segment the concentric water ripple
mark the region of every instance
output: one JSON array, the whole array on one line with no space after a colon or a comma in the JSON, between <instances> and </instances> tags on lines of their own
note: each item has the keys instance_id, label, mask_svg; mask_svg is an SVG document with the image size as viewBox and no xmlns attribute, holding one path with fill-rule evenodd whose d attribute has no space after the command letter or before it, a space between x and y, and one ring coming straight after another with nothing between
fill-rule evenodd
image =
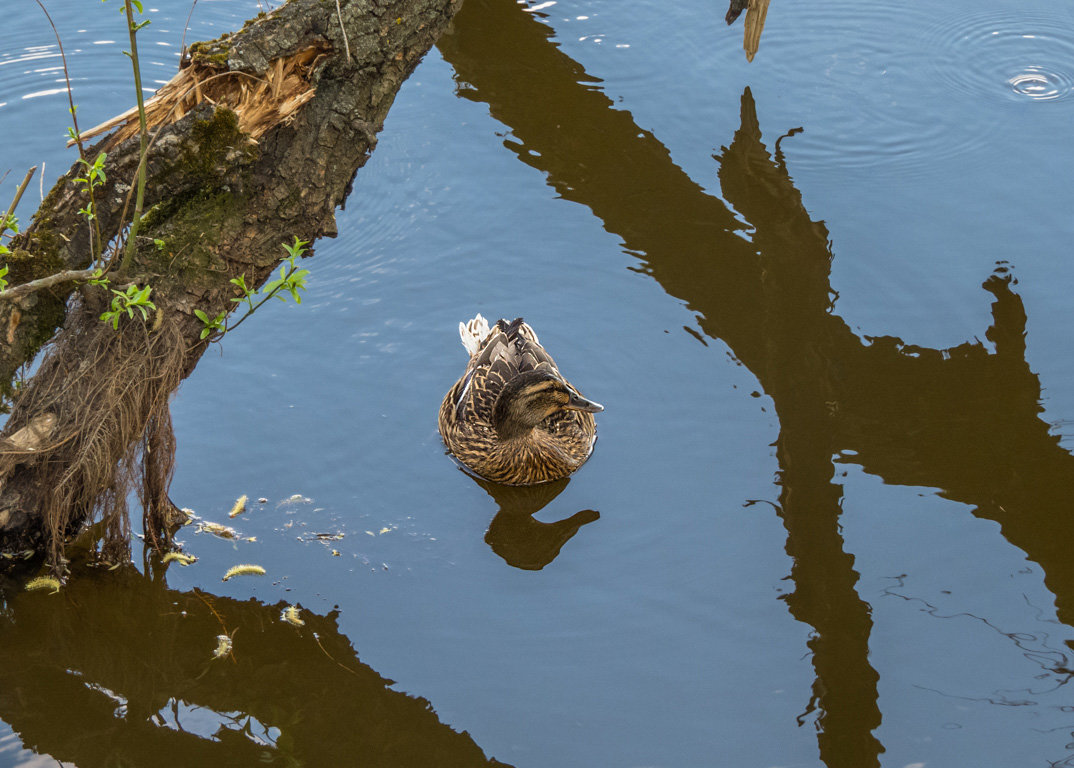
<instances>
[{"instance_id":1,"label":"concentric water ripple","mask_svg":"<svg viewBox=\"0 0 1074 768\"><path fill-rule=\"evenodd\" d=\"M804 125L805 131L783 146L795 167L883 168L894 176L928 175L950 158L970 154L987 143L997 127L994 121L967 118L965 110L951 110L946 89L938 86L936 74L922 61L932 54L919 30L927 30L933 22L935 6L884 0L863 4L847 0L831 0L825 3L790 7L784 12L792 17L766 31L761 46L769 61L780 62L779 78L784 88L813 95L817 110Z\"/></svg>"},{"instance_id":2,"label":"concentric water ripple","mask_svg":"<svg viewBox=\"0 0 1074 768\"><path fill-rule=\"evenodd\" d=\"M974 16L949 19L934 28L928 36L933 70L945 84L959 91L975 95L1019 101L1055 101L1069 98L1074 91L1074 25L1066 18L1010 11L984 13Z\"/></svg>"}]
</instances>

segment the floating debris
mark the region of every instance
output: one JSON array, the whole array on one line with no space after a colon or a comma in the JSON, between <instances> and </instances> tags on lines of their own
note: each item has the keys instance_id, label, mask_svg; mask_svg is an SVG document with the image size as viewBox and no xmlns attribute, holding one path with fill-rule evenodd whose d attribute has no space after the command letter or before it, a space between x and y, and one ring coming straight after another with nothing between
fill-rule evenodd
<instances>
[{"instance_id":1,"label":"floating debris","mask_svg":"<svg viewBox=\"0 0 1074 768\"><path fill-rule=\"evenodd\" d=\"M277 504L277 508L292 506L299 504L312 504L313 500L309 497L305 497L300 494L293 494L293 495L281 501Z\"/></svg>"},{"instance_id":2,"label":"floating debris","mask_svg":"<svg viewBox=\"0 0 1074 768\"><path fill-rule=\"evenodd\" d=\"M229 518L234 518L245 511L246 503L248 499L247 495L242 494L235 502L229 513Z\"/></svg>"},{"instance_id":3,"label":"floating debris","mask_svg":"<svg viewBox=\"0 0 1074 768\"><path fill-rule=\"evenodd\" d=\"M340 551L332 548L331 552L331 556L336 557L340 557L341 555Z\"/></svg>"},{"instance_id":4,"label":"floating debris","mask_svg":"<svg viewBox=\"0 0 1074 768\"><path fill-rule=\"evenodd\" d=\"M342 540L345 534L341 532L330 533L325 532L321 533L315 533L314 536L317 540L326 541L331 541Z\"/></svg>"},{"instance_id":5,"label":"floating debris","mask_svg":"<svg viewBox=\"0 0 1074 768\"><path fill-rule=\"evenodd\" d=\"M193 509L187 508L181 508L180 511L185 516L185 520L180 524L185 525L190 524L199 519L198 516Z\"/></svg>"},{"instance_id":6,"label":"floating debris","mask_svg":"<svg viewBox=\"0 0 1074 768\"><path fill-rule=\"evenodd\" d=\"M388 527L384 527L378 532L381 536L382 535L389 532L394 529Z\"/></svg>"},{"instance_id":7,"label":"floating debris","mask_svg":"<svg viewBox=\"0 0 1074 768\"><path fill-rule=\"evenodd\" d=\"M289 605L281 612L281 620L285 621L293 626L300 627L305 625L305 621L300 618L298 607L294 605Z\"/></svg>"},{"instance_id":8,"label":"floating debris","mask_svg":"<svg viewBox=\"0 0 1074 768\"><path fill-rule=\"evenodd\" d=\"M31 591L49 589L51 594L55 594L59 592L62 585L60 581L53 577L45 576L43 577L37 577L28 582L25 586L26 591Z\"/></svg>"},{"instance_id":9,"label":"floating debris","mask_svg":"<svg viewBox=\"0 0 1074 768\"><path fill-rule=\"evenodd\" d=\"M206 532L219 537L229 539L234 539L238 535L235 529L221 524L208 521L200 521L198 524L198 532Z\"/></svg>"},{"instance_id":10,"label":"floating debris","mask_svg":"<svg viewBox=\"0 0 1074 768\"><path fill-rule=\"evenodd\" d=\"M263 567L253 564L242 564L231 567L225 574L222 580L226 582L234 577L242 575L265 575L266 571Z\"/></svg>"},{"instance_id":11,"label":"floating debris","mask_svg":"<svg viewBox=\"0 0 1074 768\"><path fill-rule=\"evenodd\" d=\"M225 634L221 634L216 637L217 645L213 652L213 658L219 659L231 653L233 645L231 636Z\"/></svg>"},{"instance_id":12,"label":"floating debris","mask_svg":"<svg viewBox=\"0 0 1074 768\"><path fill-rule=\"evenodd\" d=\"M259 504L264 504L268 503L269 499L265 497L261 497L257 499Z\"/></svg>"},{"instance_id":13,"label":"floating debris","mask_svg":"<svg viewBox=\"0 0 1074 768\"><path fill-rule=\"evenodd\" d=\"M162 559L162 563L166 564L173 561L177 562L182 566L187 566L197 561L198 557L177 551L169 551Z\"/></svg>"}]
</instances>

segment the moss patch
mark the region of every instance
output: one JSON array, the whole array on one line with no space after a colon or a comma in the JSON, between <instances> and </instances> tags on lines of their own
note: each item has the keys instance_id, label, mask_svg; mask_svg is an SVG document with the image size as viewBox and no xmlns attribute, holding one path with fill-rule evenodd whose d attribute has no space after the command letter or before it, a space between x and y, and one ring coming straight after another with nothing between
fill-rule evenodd
<instances>
[{"instance_id":1,"label":"moss patch","mask_svg":"<svg viewBox=\"0 0 1074 768\"><path fill-rule=\"evenodd\" d=\"M230 33L226 33L220 37L211 41L196 42L190 46L189 50L192 62L218 69L227 69L231 47L229 43Z\"/></svg>"},{"instance_id":2,"label":"moss patch","mask_svg":"<svg viewBox=\"0 0 1074 768\"><path fill-rule=\"evenodd\" d=\"M66 266L60 258L55 245L55 235L45 227L34 233L29 244L34 250L14 249L2 258L9 268L8 281L13 286L51 275L64 270Z\"/></svg>"},{"instance_id":3,"label":"moss patch","mask_svg":"<svg viewBox=\"0 0 1074 768\"><path fill-rule=\"evenodd\" d=\"M185 185L193 190L185 195L172 196L153 206L141 219L144 234L164 228L172 229L169 222L190 204L202 206L209 201L217 202L234 197L233 193L224 193L220 190L221 180L232 179L235 165L246 166L257 157L257 148L239 128L237 115L231 110L218 108L210 119L196 121L191 128L191 140L176 163L149 183L165 188L173 176L180 175L188 180ZM164 238L161 233L153 237Z\"/></svg>"}]
</instances>

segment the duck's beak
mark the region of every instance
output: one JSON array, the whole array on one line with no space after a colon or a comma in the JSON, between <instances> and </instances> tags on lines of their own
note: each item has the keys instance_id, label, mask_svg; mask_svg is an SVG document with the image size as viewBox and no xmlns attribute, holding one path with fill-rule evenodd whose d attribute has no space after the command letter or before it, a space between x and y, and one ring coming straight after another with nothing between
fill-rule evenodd
<instances>
[{"instance_id":1,"label":"duck's beak","mask_svg":"<svg viewBox=\"0 0 1074 768\"><path fill-rule=\"evenodd\" d=\"M605 409L601 404L587 399L583 397L576 392L571 392L568 403L564 407L567 409L578 410L593 413L601 412Z\"/></svg>"}]
</instances>

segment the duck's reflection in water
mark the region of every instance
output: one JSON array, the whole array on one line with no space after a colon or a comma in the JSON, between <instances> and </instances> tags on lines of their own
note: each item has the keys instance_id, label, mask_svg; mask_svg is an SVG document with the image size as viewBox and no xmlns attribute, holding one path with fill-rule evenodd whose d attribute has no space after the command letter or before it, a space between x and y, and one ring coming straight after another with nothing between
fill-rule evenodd
<instances>
[{"instance_id":1,"label":"duck's reflection in water","mask_svg":"<svg viewBox=\"0 0 1074 768\"><path fill-rule=\"evenodd\" d=\"M485 540L496 554L513 567L528 570L540 570L553 561L559 554L562 547L582 526L600 519L599 512L588 509L582 510L567 518L548 523L535 519L534 515L543 509L565 489L570 480L566 478L554 482L533 486L504 486L470 475L496 502L499 508L486 533Z\"/></svg>"}]
</instances>

